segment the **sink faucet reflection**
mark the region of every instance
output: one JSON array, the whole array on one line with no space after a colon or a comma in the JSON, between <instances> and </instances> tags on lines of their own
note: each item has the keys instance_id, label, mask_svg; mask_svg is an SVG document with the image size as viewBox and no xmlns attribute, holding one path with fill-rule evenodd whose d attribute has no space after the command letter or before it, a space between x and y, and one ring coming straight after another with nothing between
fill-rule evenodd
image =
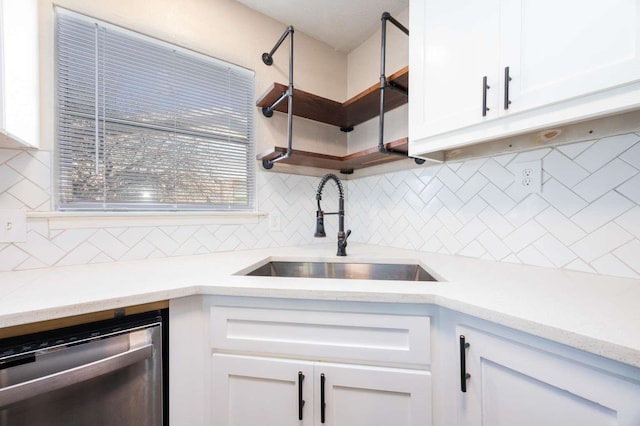
<instances>
[{"instance_id":1,"label":"sink faucet reflection","mask_svg":"<svg viewBox=\"0 0 640 426\"><path fill-rule=\"evenodd\" d=\"M314 237L326 237L324 226L324 215L330 215L337 214L339 219L339 226L337 246L337 256L346 256L347 239L351 233L351 230L344 231L344 192L342 184L339 178L335 175L330 173L322 177L316 193L317 206L316 221L316 229ZM320 203L322 196L322 192L325 185L329 180L333 180L336 184L339 192L339 205L338 212L325 213L322 209Z\"/></svg>"}]
</instances>

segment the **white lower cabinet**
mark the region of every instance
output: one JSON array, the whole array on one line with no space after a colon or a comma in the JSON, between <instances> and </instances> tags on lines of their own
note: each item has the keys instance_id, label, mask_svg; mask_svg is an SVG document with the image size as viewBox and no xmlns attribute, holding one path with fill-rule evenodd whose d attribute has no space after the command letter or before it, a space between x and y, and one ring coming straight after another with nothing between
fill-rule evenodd
<instances>
[{"instance_id":1,"label":"white lower cabinet","mask_svg":"<svg viewBox=\"0 0 640 426\"><path fill-rule=\"evenodd\" d=\"M440 372L447 377L433 393L444 392L439 398L444 407L436 424L464 426L541 426L640 426L640 383L637 369L543 340L475 319L466 318L451 324L446 334L448 359L441 359L441 371L434 365L434 372Z\"/></svg>"},{"instance_id":2,"label":"white lower cabinet","mask_svg":"<svg viewBox=\"0 0 640 426\"><path fill-rule=\"evenodd\" d=\"M222 426L239 426L252 425L271 426L298 425L389 426L420 426L430 424L431 388L430 373L426 371L346 364L222 354L214 354L212 358L213 385L212 400L212 424Z\"/></svg>"}]
</instances>

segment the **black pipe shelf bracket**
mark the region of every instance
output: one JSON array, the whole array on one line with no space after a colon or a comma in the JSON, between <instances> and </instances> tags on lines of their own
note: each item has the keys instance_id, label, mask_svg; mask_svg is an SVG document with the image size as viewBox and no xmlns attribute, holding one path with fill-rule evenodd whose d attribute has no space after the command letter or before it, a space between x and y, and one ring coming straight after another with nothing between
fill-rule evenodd
<instances>
[{"instance_id":1,"label":"black pipe shelf bracket","mask_svg":"<svg viewBox=\"0 0 640 426\"><path fill-rule=\"evenodd\" d=\"M265 169L269 169L273 168L274 163L287 159L292 155L292 138L293 96L294 91L293 78L294 37L294 30L293 26L288 26L280 38L271 50L262 54L262 60L265 65L270 66L273 64L273 55L289 35L289 82L287 90L271 105L262 108L262 112L265 117L271 117L275 108L286 98L288 101L287 126L287 150L275 158L268 160L263 160L262 165Z\"/></svg>"},{"instance_id":2,"label":"black pipe shelf bracket","mask_svg":"<svg viewBox=\"0 0 640 426\"><path fill-rule=\"evenodd\" d=\"M415 163L419 165L424 164L426 160L421 158L412 157L407 153L387 148L384 143L384 126L385 104L385 90L388 88L408 96L408 91L407 89L387 80L385 66L386 68L386 24L388 20L409 37L409 29L393 18L389 12L384 12L381 17L381 51L380 74L380 102L379 125L379 136L378 151L381 153L400 156L413 159Z\"/></svg>"}]
</instances>

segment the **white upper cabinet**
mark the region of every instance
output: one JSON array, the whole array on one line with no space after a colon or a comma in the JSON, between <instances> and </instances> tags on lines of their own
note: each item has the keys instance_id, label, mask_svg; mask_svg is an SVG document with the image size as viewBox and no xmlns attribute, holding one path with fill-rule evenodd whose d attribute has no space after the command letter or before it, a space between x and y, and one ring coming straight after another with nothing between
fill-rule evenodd
<instances>
[{"instance_id":1,"label":"white upper cabinet","mask_svg":"<svg viewBox=\"0 0 640 426\"><path fill-rule=\"evenodd\" d=\"M37 0L0 0L0 147L39 147L39 107L38 28Z\"/></svg>"},{"instance_id":2,"label":"white upper cabinet","mask_svg":"<svg viewBox=\"0 0 640 426\"><path fill-rule=\"evenodd\" d=\"M411 8L409 134L411 156L460 146L610 114L640 108L640 0L583 1L517 0L460 1L410 0Z\"/></svg>"}]
</instances>

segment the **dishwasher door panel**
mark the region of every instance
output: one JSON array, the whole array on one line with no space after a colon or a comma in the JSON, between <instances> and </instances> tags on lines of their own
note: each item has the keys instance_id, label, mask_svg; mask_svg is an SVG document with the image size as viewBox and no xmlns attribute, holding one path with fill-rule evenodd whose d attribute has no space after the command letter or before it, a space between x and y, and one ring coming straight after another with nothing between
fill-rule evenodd
<instances>
[{"instance_id":1,"label":"dishwasher door panel","mask_svg":"<svg viewBox=\"0 0 640 426\"><path fill-rule=\"evenodd\" d=\"M162 386L161 327L156 325L75 344L49 348L35 352L35 360L27 357L25 363L0 370L0 426L82 426L86 425L119 426L162 426Z\"/></svg>"}]
</instances>

